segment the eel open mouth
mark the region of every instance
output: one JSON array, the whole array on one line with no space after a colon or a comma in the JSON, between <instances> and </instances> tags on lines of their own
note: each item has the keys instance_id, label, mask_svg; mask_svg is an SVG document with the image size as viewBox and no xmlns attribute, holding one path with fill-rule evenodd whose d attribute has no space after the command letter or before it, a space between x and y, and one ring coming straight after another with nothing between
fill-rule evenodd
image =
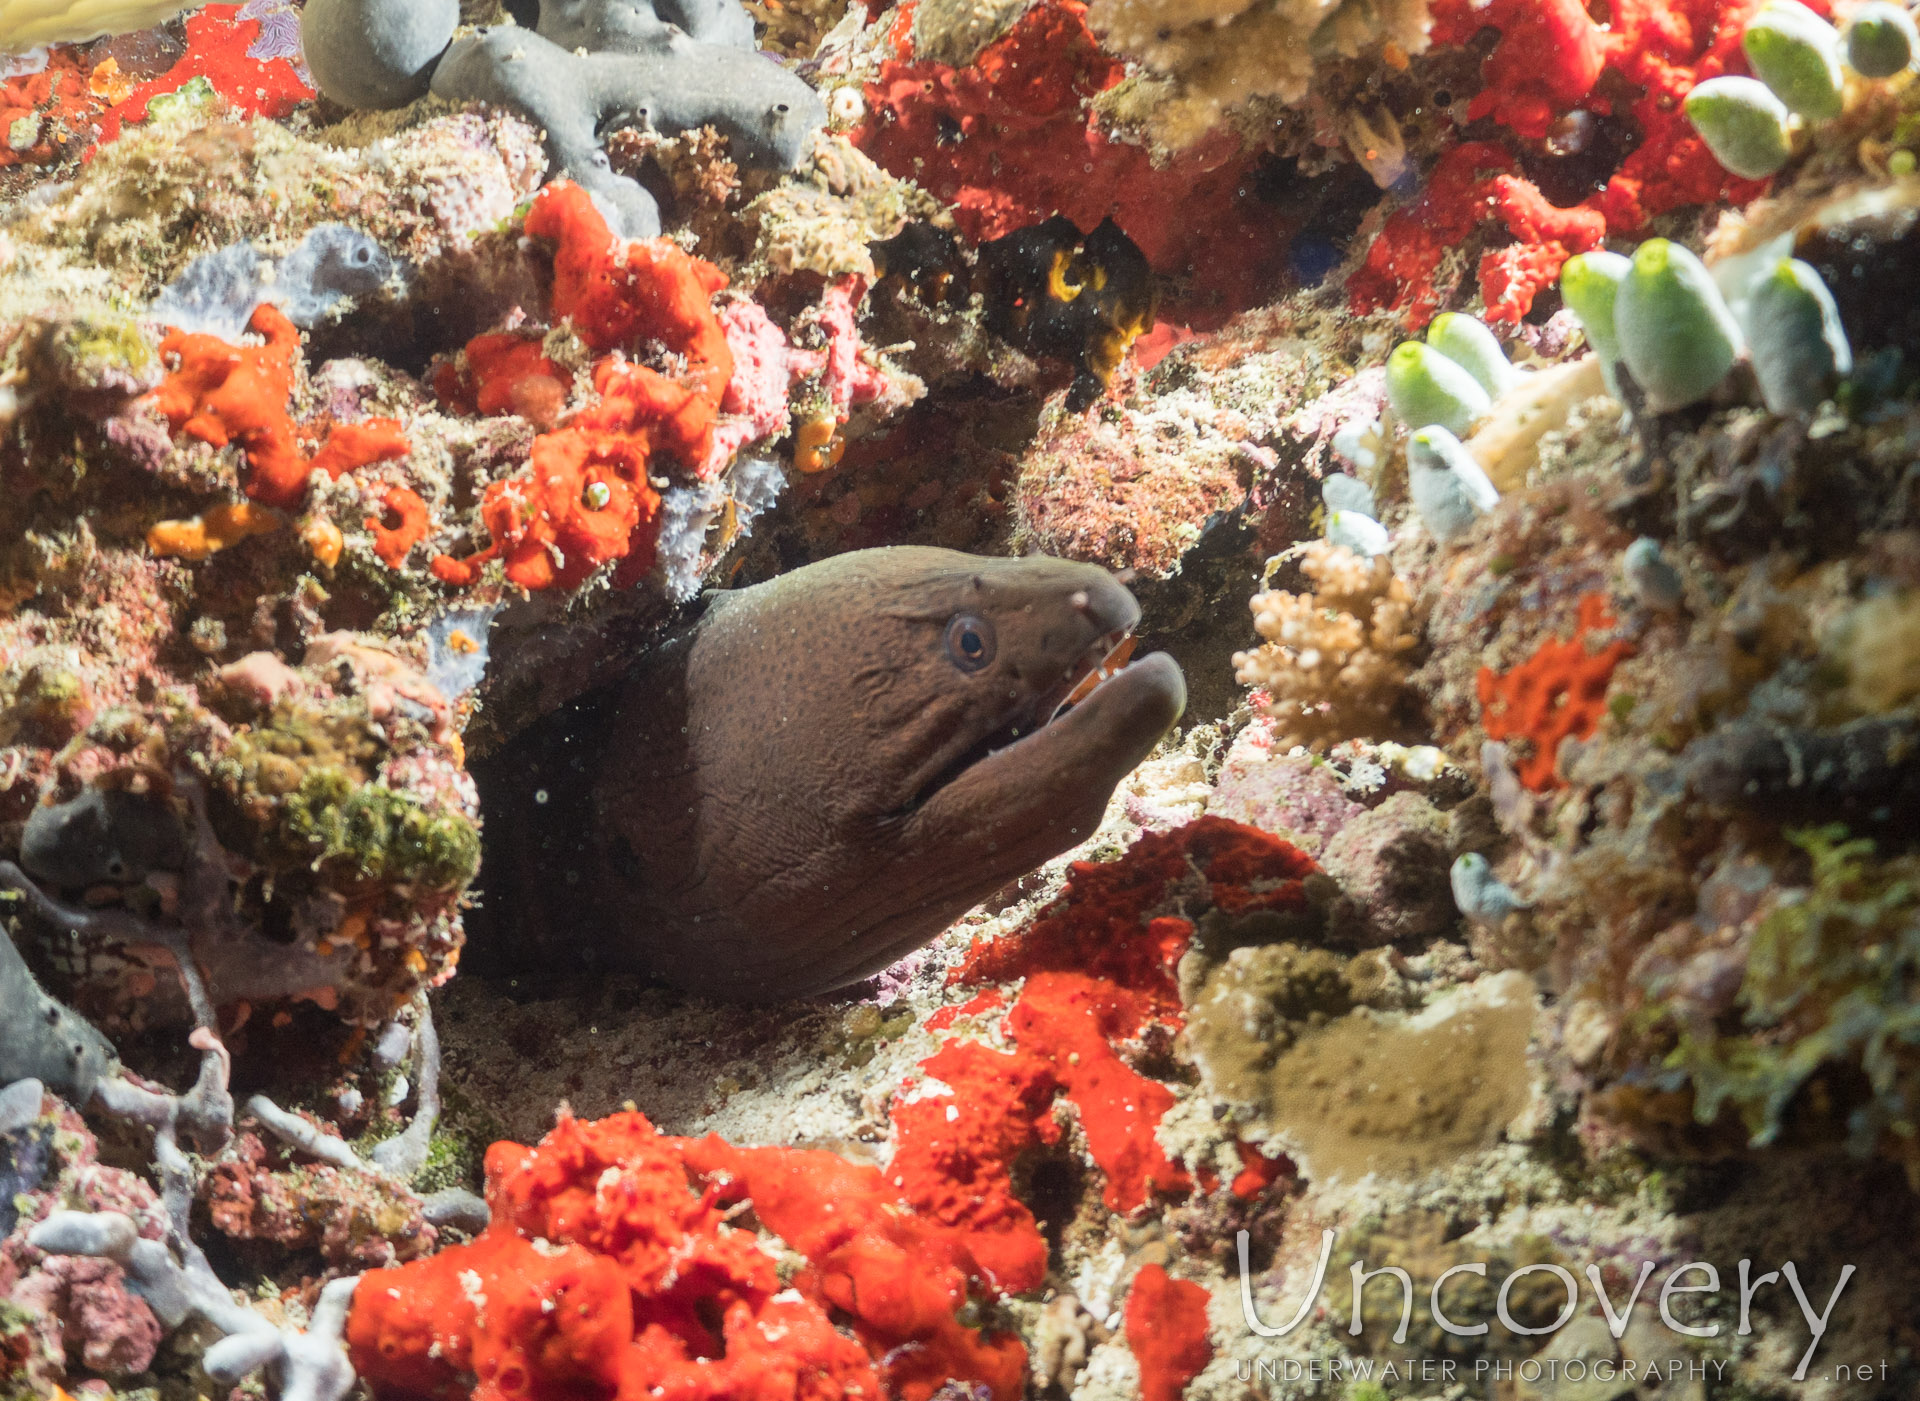
<instances>
[{"instance_id":1,"label":"eel open mouth","mask_svg":"<svg viewBox=\"0 0 1920 1401\"><path fill-rule=\"evenodd\" d=\"M1019 716L972 747L948 776L1046 729L1123 670L1137 643L1131 625L1112 630L1098 637L1065 672L1057 684L1038 694Z\"/></svg>"},{"instance_id":2,"label":"eel open mouth","mask_svg":"<svg viewBox=\"0 0 1920 1401\"><path fill-rule=\"evenodd\" d=\"M1006 722L965 749L931 778L895 816L916 810L969 769L1041 732L1087 699L1098 688L1123 672L1137 642L1130 625L1101 634L1079 657L1055 685L1036 695Z\"/></svg>"},{"instance_id":3,"label":"eel open mouth","mask_svg":"<svg viewBox=\"0 0 1920 1401\"><path fill-rule=\"evenodd\" d=\"M1125 667L1137 644L1137 638L1129 628L1107 634L1097 646L1104 649L1098 660L1089 667L1083 662L1083 673L1067 695L1051 712L1048 723L1057 718L1089 695Z\"/></svg>"}]
</instances>

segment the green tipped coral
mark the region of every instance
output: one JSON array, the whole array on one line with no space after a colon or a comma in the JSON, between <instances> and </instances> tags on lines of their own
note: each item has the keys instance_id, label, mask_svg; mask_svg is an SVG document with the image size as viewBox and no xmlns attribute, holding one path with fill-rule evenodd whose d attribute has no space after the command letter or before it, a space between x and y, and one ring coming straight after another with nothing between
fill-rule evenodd
<instances>
[{"instance_id":1,"label":"green tipped coral","mask_svg":"<svg viewBox=\"0 0 1920 1401\"><path fill-rule=\"evenodd\" d=\"M1698 84L1685 100L1685 113L1717 161L1732 174L1748 179L1762 179L1775 173L1785 165L1791 153L1788 109L1765 84L1748 77L1720 76Z\"/></svg>"},{"instance_id":2,"label":"green tipped coral","mask_svg":"<svg viewBox=\"0 0 1920 1401\"><path fill-rule=\"evenodd\" d=\"M1410 429L1416 431L1432 425L1440 425L1463 437L1492 404L1488 392L1468 370L1429 344L1412 341L1400 344L1389 357L1386 369L1387 393L1395 415Z\"/></svg>"},{"instance_id":3,"label":"green tipped coral","mask_svg":"<svg viewBox=\"0 0 1920 1401\"><path fill-rule=\"evenodd\" d=\"M1747 330L1750 358L1768 408L1778 414L1811 413L1852 370L1852 353L1834 299L1815 269L1798 259L1783 259L1772 273L1760 279L1750 291L1747 306Z\"/></svg>"},{"instance_id":4,"label":"green tipped coral","mask_svg":"<svg viewBox=\"0 0 1920 1401\"><path fill-rule=\"evenodd\" d=\"M1916 1112L1920 1112L1920 873L1911 857L1880 861L1870 840L1848 839L1844 828L1834 826L1795 833L1792 839L1812 858L1812 884L1778 903L1755 931L1738 1000L1746 1033L1704 1038L1688 1034L1668 1059L1669 1068L1685 1071L1694 1085L1696 1119L1710 1124L1728 1107L1739 1113L1756 1146L1773 1141L1795 1096L1825 1067L1864 1072L1866 1101L1849 1112L1850 1142L1855 1151L1890 1150L1908 1162L1910 1177L1920 1168L1920 1144L1915 1141Z\"/></svg>"},{"instance_id":5,"label":"green tipped coral","mask_svg":"<svg viewBox=\"0 0 1920 1401\"><path fill-rule=\"evenodd\" d=\"M1814 122L1838 117L1842 109L1843 77L1840 60L1841 40L1832 25L1796 0L1771 0L1748 24L1743 35L1743 47L1755 75L1793 112Z\"/></svg>"},{"instance_id":6,"label":"green tipped coral","mask_svg":"<svg viewBox=\"0 0 1920 1401\"><path fill-rule=\"evenodd\" d=\"M1588 341L1599 358L1609 391L1619 394L1616 367L1622 357L1615 322L1616 293L1633 265L1627 256L1602 250L1574 256L1563 265L1559 286L1564 302L1580 320Z\"/></svg>"},{"instance_id":7,"label":"green tipped coral","mask_svg":"<svg viewBox=\"0 0 1920 1401\"><path fill-rule=\"evenodd\" d=\"M1876 0L1853 11L1846 34L1847 62L1855 71L1868 78L1888 78L1910 67L1916 48L1920 48L1920 35L1913 20L1904 7L1884 0Z\"/></svg>"},{"instance_id":8,"label":"green tipped coral","mask_svg":"<svg viewBox=\"0 0 1920 1401\"><path fill-rule=\"evenodd\" d=\"M1743 347L1739 327L1707 269L1695 254L1667 239L1650 239L1638 247L1616 297L1614 312L1623 361L1654 411L1669 411L1697 402L1713 391L1731 370Z\"/></svg>"},{"instance_id":9,"label":"green tipped coral","mask_svg":"<svg viewBox=\"0 0 1920 1401\"><path fill-rule=\"evenodd\" d=\"M1444 313L1434 318L1427 331L1426 342L1469 372L1491 398L1497 398L1513 386L1520 376L1491 330L1477 318L1459 313Z\"/></svg>"}]
</instances>

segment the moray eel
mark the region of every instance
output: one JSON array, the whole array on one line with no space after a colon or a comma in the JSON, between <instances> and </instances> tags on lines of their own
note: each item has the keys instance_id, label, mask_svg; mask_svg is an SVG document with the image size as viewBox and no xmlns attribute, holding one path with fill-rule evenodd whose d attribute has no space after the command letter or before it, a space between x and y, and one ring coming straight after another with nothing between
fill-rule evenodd
<instances>
[{"instance_id":1,"label":"moray eel","mask_svg":"<svg viewBox=\"0 0 1920 1401\"><path fill-rule=\"evenodd\" d=\"M468 964L496 974L569 964L644 971L687 991L730 1000L768 1001L822 993L863 979L930 940L973 904L1091 834L1117 784L1176 722L1186 701L1183 676L1170 657L1155 653L1101 678L1140 618L1134 597L1104 569L1047 558L992 559L915 546L842 554L746 589L709 594L698 618L640 660L621 682L547 719L477 768L488 840Z\"/></svg>"}]
</instances>

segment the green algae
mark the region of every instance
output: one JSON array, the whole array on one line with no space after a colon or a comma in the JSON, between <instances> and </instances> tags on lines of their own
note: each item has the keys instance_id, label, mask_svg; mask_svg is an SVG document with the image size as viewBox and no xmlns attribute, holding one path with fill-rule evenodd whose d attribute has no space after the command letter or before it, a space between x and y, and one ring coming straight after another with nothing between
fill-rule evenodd
<instances>
[{"instance_id":1,"label":"green algae","mask_svg":"<svg viewBox=\"0 0 1920 1401\"><path fill-rule=\"evenodd\" d=\"M52 660L32 663L16 678L0 678L0 742L11 742L21 734L59 741L71 736L83 721L87 708L86 686L81 676L72 669Z\"/></svg>"},{"instance_id":2,"label":"green algae","mask_svg":"<svg viewBox=\"0 0 1920 1401\"><path fill-rule=\"evenodd\" d=\"M1850 1149L1861 1154L1892 1145L1913 1171L1916 1165L1915 1100L1920 1089L1920 917L1920 862L1911 856L1879 860L1872 840L1850 837L1845 826L1833 825L1788 833L1812 863L1811 883L1781 900L1756 928L1740 993L1741 1033L1707 1037L1684 1035L1665 1063L1686 1073L1694 1088L1694 1113L1699 1122L1712 1123L1728 1108L1737 1113L1756 1147L1778 1138L1790 1105L1827 1067L1858 1067L1867 1094L1846 1113Z\"/></svg>"},{"instance_id":3,"label":"green algae","mask_svg":"<svg viewBox=\"0 0 1920 1401\"><path fill-rule=\"evenodd\" d=\"M913 1025L914 1015L911 1009L901 1007L889 1013L870 1003L860 1003L849 1009L839 1023L826 1029L819 1039L819 1051L824 1056L841 1058L845 1069L857 1069L869 1063L881 1047L905 1034Z\"/></svg>"},{"instance_id":4,"label":"green algae","mask_svg":"<svg viewBox=\"0 0 1920 1401\"><path fill-rule=\"evenodd\" d=\"M281 810L285 832L308 848L316 865L340 863L365 880L452 890L465 885L477 871L480 849L478 829L461 814L434 811L415 798L379 784L354 785L341 770L326 767L307 774Z\"/></svg>"},{"instance_id":5,"label":"green algae","mask_svg":"<svg viewBox=\"0 0 1920 1401\"><path fill-rule=\"evenodd\" d=\"M368 882L442 890L463 888L477 871L480 853L478 827L462 814L438 808L370 778L380 746L361 704L323 708L282 705L263 726L242 733L217 768L242 810L259 822L261 854L277 863L336 869Z\"/></svg>"}]
</instances>

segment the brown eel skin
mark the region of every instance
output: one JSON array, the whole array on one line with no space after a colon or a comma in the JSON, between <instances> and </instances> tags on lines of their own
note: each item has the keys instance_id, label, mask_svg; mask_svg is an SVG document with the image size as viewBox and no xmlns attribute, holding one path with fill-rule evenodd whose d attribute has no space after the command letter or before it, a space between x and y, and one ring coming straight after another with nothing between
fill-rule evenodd
<instances>
[{"instance_id":1,"label":"brown eel skin","mask_svg":"<svg viewBox=\"0 0 1920 1401\"><path fill-rule=\"evenodd\" d=\"M746 589L708 594L697 618L639 660L623 680L548 718L477 767L487 838L467 966L486 975L586 968L643 971L684 990L726 1000L773 1001L822 993L862 980L932 939L970 906L1091 834L1117 784L1177 721L1185 702L1184 676L1169 656L1152 654L1085 688L1140 620L1134 597L1103 568L1042 557L991 559L926 547L895 547L842 554Z\"/></svg>"}]
</instances>

